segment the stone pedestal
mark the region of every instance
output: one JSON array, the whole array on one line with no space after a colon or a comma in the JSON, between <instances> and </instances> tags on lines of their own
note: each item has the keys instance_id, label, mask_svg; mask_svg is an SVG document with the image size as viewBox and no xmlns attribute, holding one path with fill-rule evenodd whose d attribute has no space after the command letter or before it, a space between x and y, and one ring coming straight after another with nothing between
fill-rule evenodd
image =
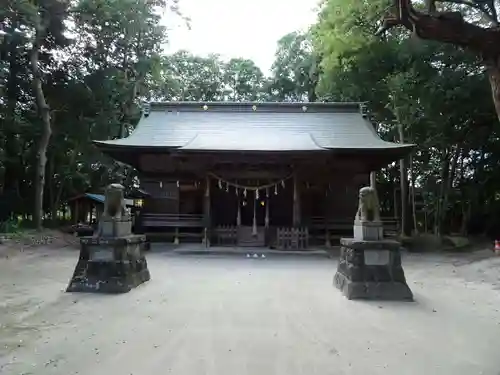
<instances>
[{"instance_id":1,"label":"stone pedestal","mask_svg":"<svg viewBox=\"0 0 500 375\"><path fill-rule=\"evenodd\" d=\"M353 230L354 238L361 240L372 241L383 240L383 227L382 222L378 221L371 222L367 221L355 220Z\"/></svg>"},{"instance_id":2,"label":"stone pedestal","mask_svg":"<svg viewBox=\"0 0 500 375\"><path fill-rule=\"evenodd\" d=\"M341 242L341 253L337 271L334 277L334 285L349 299L368 299L413 301L413 295L407 284L401 262L400 245L397 241L380 239L376 240L370 240L343 238ZM372 233L377 233L376 229L371 228Z\"/></svg>"},{"instance_id":3,"label":"stone pedestal","mask_svg":"<svg viewBox=\"0 0 500 375\"><path fill-rule=\"evenodd\" d=\"M102 217L100 223L99 233L99 237L111 237L116 238L123 237L131 235L132 231L132 218L128 215L118 219L111 217Z\"/></svg>"},{"instance_id":4,"label":"stone pedestal","mask_svg":"<svg viewBox=\"0 0 500 375\"><path fill-rule=\"evenodd\" d=\"M116 293L125 293L150 279L150 275L144 253L147 247L145 235L130 235L119 237L81 237L81 245L80 256L72 278L66 291L73 292ZM120 224L114 228L120 228Z\"/></svg>"}]
</instances>

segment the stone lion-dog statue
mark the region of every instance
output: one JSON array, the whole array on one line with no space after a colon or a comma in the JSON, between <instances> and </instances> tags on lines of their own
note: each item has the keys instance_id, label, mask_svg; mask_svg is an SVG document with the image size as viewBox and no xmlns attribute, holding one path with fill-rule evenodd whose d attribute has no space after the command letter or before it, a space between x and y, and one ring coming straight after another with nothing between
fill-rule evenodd
<instances>
[{"instance_id":1,"label":"stone lion-dog statue","mask_svg":"<svg viewBox=\"0 0 500 375\"><path fill-rule=\"evenodd\" d=\"M117 219L119 220L129 215L129 211L126 207L124 196L124 186L120 184L114 183L107 186L105 193L104 207L103 216L107 218Z\"/></svg>"},{"instance_id":2,"label":"stone lion-dog statue","mask_svg":"<svg viewBox=\"0 0 500 375\"><path fill-rule=\"evenodd\" d=\"M361 222L380 222L380 208L377 194L376 190L372 187L362 187L359 192L359 201L358 208L355 220Z\"/></svg>"}]
</instances>

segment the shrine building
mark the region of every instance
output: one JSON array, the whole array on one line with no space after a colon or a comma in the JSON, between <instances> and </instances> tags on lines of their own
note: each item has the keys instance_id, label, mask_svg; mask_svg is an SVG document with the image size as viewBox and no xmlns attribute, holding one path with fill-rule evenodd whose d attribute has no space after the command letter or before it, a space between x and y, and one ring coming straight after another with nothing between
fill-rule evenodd
<instances>
[{"instance_id":1,"label":"shrine building","mask_svg":"<svg viewBox=\"0 0 500 375\"><path fill-rule=\"evenodd\" d=\"M352 226L357 207L359 187L369 185L369 174L409 154L413 145L386 142L379 137L364 111L363 103L301 103L166 102L148 104L135 130L127 138L93 142L101 151L117 160L135 167L139 173L141 189L150 195L143 199L135 221L139 231L153 237L169 238L172 242L201 242L206 245L253 246L265 246L283 249L303 249L318 245L330 245L340 236L352 234Z\"/></svg>"}]
</instances>

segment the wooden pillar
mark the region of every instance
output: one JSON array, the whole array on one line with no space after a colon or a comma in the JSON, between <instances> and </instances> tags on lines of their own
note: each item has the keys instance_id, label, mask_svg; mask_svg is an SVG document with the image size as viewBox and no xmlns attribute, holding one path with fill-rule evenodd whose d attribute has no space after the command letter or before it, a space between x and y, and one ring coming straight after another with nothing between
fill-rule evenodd
<instances>
[{"instance_id":1,"label":"wooden pillar","mask_svg":"<svg viewBox=\"0 0 500 375\"><path fill-rule=\"evenodd\" d=\"M257 199L256 197L257 191L254 191L253 208L253 215L252 230L252 234L253 236L257 236L258 232L257 231L257 224L256 213Z\"/></svg>"},{"instance_id":2,"label":"wooden pillar","mask_svg":"<svg viewBox=\"0 0 500 375\"><path fill-rule=\"evenodd\" d=\"M370 187L373 187L371 188L376 189L376 173L377 172L374 171L370 172Z\"/></svg>"},{"instance_id":3,"label":"wooden pillar","mask_svg":"<svg viewBox=\"0 0 500 375\"><path fill-rule=\"evenodd\" d=\"M237 211L236 224L239 228L241 225L241 202L239 192L240 191L236 190L237 198Z\"/></svg>"},{"instance_id":4,"label":"wooden pillar","mask_svg":"<svg viewBox=\"0 0 500 375\"><path fill-rule=\"evenodd\" d=\"M331 245L329 227L330 206L329 201L330 198L329 191L330 186L328 182L328 184L325 188L325 194L324 213L324 217L325 241L325 245L327 248L332 246Z\"/></svg>"},{"instance_id":5,"label":"wooden pillar","mask_svg":"<svg viewBox=\"0 0 500 375\"><path fill-rule=\"evenodd\" d=\"M206 177L205 187L204 202L204 227L205 225L203 242L208 248L210 245L210 228L211 224L210 199L210 179L208 175Z\"/></svg>"},{"instance_id":6,"label":"wooden pillar","mask_svg":"<svg viewBox=\"0 0 500 375\"><path fill-rule=\"evenodd\" d=\"M301 210L300 199L299 182L298 180L297 173L295 173L293 179L293 226L300 226L301 224Z\"/></svg>"},{"instance_id":7,"label":"wooden pillar","mask_svg":"<svg viewBox=\"0 0 500 375\"><path fill-rule=\"evenodd\" d=\"M266 188L266 192L265 209L265 228L267 229L269 226L269 200L270 202L269 195L269 188Z\"/></svg>"},{"instance_id":8,"label":"wooden pillar","mask_svg":"<svg viewBox=\"0 0 500 375\"><path fill-rule=\"evenodd\" d=\"M179 245L179 229L180 228L176 227L175 230L174 245Z\"/></svg>"}]
</instances>

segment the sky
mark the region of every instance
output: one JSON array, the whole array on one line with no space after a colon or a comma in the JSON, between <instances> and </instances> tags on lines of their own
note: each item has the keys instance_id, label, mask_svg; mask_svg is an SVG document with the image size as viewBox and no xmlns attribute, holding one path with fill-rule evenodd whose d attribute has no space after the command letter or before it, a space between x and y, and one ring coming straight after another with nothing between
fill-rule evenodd
<instances>
[{"instance_id":1,"label":"sky","mask_svg":"<svg viewBox=\"0 0 500 375\"><path fill-rule=\"evenodd\" d=\"M236 57L251 59L267 74L274 59L277 41L283 36L290 32L307 29L316 19L316 11L318 0L179 0L179 6L182 13L191 18L191 31L179 18L169 15L164 17L164 24L170 28L169 36L170 42L167 49L169 53L184 49L198 55L219 54L225 59Z\"/></svg>"}]
</instances>

